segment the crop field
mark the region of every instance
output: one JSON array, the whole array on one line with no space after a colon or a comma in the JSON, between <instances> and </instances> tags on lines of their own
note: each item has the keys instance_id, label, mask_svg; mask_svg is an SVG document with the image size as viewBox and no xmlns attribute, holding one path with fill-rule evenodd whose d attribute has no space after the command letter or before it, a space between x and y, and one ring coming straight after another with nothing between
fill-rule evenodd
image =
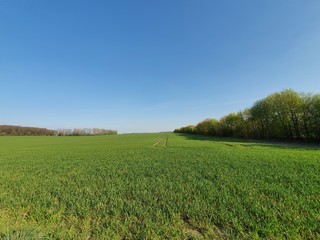
<instances>
[{"instance_id":1,"label":"crop field","mask_svg":"<svg viewBox=\"0 0 320 240\"><path fill-rule=\"evenodd\" d=\"M0 137L0 239L259 239L320 239L320 148L316 146L255 142L168 133L157 134L130 134L111 136L73 137Z\"/></svg>"}]
</instances>

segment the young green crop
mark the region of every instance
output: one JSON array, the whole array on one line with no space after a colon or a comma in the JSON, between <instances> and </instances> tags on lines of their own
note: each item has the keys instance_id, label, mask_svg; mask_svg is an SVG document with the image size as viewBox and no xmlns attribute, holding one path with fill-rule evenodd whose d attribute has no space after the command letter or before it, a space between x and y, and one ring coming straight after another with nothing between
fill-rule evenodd
<instances>
[{"instance_id":1,"label":"young green crop","mask_svg":"<svg viewBox=\"0 0 320 240\"><path fill-rule=\"evenodd\" d=\"M0 137L0 239L246 239L318 239L320 235L320 152L318 147L241 141L188 135L162 134L132 134L112 136L78 137Z\"/></svg>"}]
</instances>

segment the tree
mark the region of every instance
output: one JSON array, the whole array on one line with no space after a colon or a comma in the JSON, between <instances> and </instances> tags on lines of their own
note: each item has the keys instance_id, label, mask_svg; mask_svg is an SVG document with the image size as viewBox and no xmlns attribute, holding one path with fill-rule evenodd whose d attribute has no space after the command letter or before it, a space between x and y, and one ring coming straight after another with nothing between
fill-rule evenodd
<instances>
[{"instance_id":1,"label":"tree","mask_svg":"<svg viewBox=\"0 0 320 240\"><path fill-rule=\"evenodd\" d=\"M267 99L263 99L258 101L251 107L250 112L250 120L254 122L253 127L254 125L254 135L257 137L262 138L266 138L270 137L271 124L272 118L270 101L267 100Z\"/></svg>"},{"instance_id":2,"label":"tree","mask_svg":"<svg viewBox=\"0 0 320 240\"><path fill-rule=\"evenodd\" d=\"M173 132L180 133L195 134L196 132L196 127L193 125L188 125L190 126L182 127L179 129L175 129L175 131Z\"/></svg>"},{"instance_id":3,"label":"tree","mask_svg":"<svg viewBox=\"0 0 320 240\"><path fill-rule=\"evenodd\" d=\"M240 114L235 113L231 113L225 116L220 119L220 123L222 128L222 135L225 136L233 136L240 137L242 134L244 126L243 120Z\"/></svg>"},{"instance_id":4,"label":"tree","mask_svg":"<svg viewBox=\"0 0 320 240\"><path fill-rule=\"evenodd\" d=\"M306 139L311 140L320 140L320 94L313 95L311 94L305 94L303 95L302 96L302 123L304 131L304 135Z\"/></svg>"},{"instance_id":5,"label":"tree","mask_svg":"<svg viewBox=\"0 0 320 240\"><path fill-rule=\"evenodd\" d=\"M301 139L301 135L299 117L302 111L302 100L299 94L291 89L290 89L279 92L269 95L266 100L270 106L271 110L272 119L274 120L275 127L279 129L283 129L285 133L285 137L289 139ZM278 126L277 123L280 123L281 126Z\"/></svg>"},{"instance_id":6,"label":"tree","mask_svg":"<svg viewBox=\"0 0 320 240\"><path fill-rule=\"evenodd\" d=\"M206 119L201 122L199 122L196 126L196 133L206 135L216 135L216 128L218 121L219 120L213 119Z\"/></svg>"}]
</instances>

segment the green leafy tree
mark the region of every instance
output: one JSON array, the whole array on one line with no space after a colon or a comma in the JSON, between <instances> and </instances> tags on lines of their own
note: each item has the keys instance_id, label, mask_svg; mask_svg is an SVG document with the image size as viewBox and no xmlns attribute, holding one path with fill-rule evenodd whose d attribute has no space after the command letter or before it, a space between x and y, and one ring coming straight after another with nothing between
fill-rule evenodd
<instances>
[{"instance_id":1,"label":"green leafy tree","mask_svg":"<svg viewBox=\"0 0 320 240\"><path fill-rule=\"evenodd\" d=\"M205 119L204 121L200 122L196 125L196 133L206 135L216 135L216 131L217 125L219 121L215 119Z\"/></svg>"},{"instance_id":2,"label":"green leafy tree","mask_svg":"<svg viewBox=\"0 0 320 240\"><path fill-rule=\"evenodd\" d=\"M235 113L231 113L227 115L220 119L222 134L224 136L235 136L240 137L242 134L244 126L243 120L240 114Z\"/></svg>"},{"instance_id":3,"label":"green leafy tree","mask_svg":"<svg viewBox=\"0 0 320 240\"><path fill-rule=\"evenodd\" d=\"M290 89L279 92L269 95L266 99L271 109L271 118L277 130L282 129L284 132L285 136L278 136L283 137L290 139L301 139L300 123L299 118L302 113L302 99L300 95L296 92Z\"/></svg>"}]
</instances>

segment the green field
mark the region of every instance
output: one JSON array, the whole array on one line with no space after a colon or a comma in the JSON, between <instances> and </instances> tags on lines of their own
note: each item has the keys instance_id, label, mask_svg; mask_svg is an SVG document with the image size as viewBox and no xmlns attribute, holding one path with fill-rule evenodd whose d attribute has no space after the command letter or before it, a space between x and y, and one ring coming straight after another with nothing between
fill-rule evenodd
<instances>
[{"instance_id":1,"label":"green field","mask_svg":"<svg viewBox=\"0 0 320 240\"><path fill-rule=\"evenodd\" d=\"M315 146L304 146L242 141L187 135L163 134L132 134L112 136L78 137L0 137L0 239L256 239L260 238L275 239L320 239L320 149Z\"/></svg>"}]
</instances>

